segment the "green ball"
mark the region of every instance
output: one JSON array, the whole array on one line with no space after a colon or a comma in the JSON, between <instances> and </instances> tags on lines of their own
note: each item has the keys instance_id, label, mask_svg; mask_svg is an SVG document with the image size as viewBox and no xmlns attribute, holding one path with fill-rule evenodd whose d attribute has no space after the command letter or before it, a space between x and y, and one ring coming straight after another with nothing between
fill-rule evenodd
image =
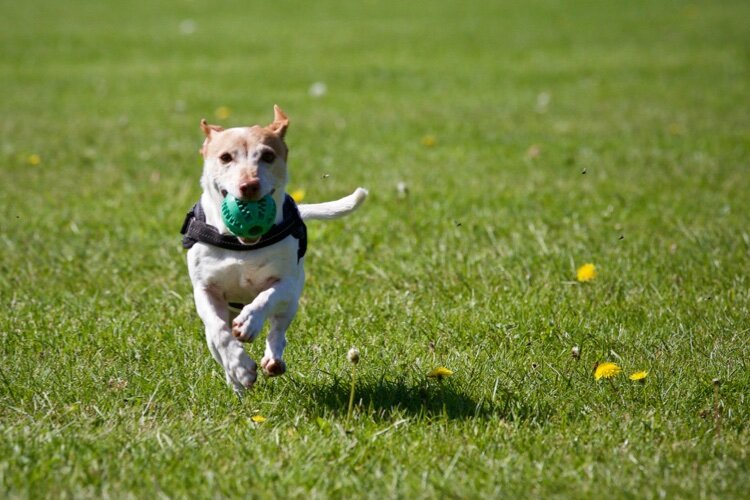
<instances>
[{"instance_id":1,"label":"green ball","mask_svg":"<svg viewBox=\"0 0 750 500\"><path fill-rule=\"evenodd\" d=\"M270 194L265 196L258 201L243 201L229 194L224 199L221 206L221 212L223 221L231 233L238 237L250 239L258 238L269 231L274 223L276 215L276 204Z\"/></svg>"}]
</instances>

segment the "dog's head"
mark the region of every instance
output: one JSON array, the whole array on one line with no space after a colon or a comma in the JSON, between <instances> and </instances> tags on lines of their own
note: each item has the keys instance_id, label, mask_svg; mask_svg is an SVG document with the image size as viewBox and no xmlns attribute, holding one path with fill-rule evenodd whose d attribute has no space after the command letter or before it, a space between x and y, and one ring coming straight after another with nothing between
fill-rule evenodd
<instances>
[{"instance_id":1,"label":"dog's head","mask_svg":"<svg viewBox=\"0 0 750 500\"><path fill-rule=\"evenodd\" d=\"M288 149L284 141L289 121L287 117L278 106L274 106L274 121L266 127L256 126L225 129L217 125L208 124L205 119L201 121L201 128L206 136L200 151L204 158L203 189L218 198L223 198L228 193L244 201L256 201L276 191L283 192L287 181L287 165Z\"/></svg>"}]
</instances>

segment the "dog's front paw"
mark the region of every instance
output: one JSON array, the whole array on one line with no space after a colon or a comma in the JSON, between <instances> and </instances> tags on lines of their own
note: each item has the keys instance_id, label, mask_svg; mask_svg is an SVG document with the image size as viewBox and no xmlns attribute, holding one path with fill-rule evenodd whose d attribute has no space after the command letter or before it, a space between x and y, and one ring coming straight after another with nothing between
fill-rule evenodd
<instances>
[{"instance_id":1,"label":"dog's front paw","mask_svg":"<svg viewBox=\"0 0 750 500\"><path fill-rule=\"evenodd\" d=\"M251 389L257 378L257 364L243 352L244 356L240 355L235 359L230 361L226 367L227 381L233 385L236 392L240 393L246 389Z\"/></svg>"},{"instance_id":2,"label":"dog's front paw","mask_svg":"<svg viewBox=\"0 0 750 500\"><path fill-rule=\"evenodd\" d=\"M256 314L242 312L233 320L232 327L232 333L234 337L243 342L251 342L255 340L262 330L263 324L263 318Z\"/></svg>"},{"instance_id":3,"label":"dog's front paw","mask_svg":"<svg viewBox=\"0 0 750 500\"><path fill-rule=\"evenodd\" d=\"M285 362L281 359L277 359L269 357L264 356L261 362L261 366L265 375L270 377L282 375L286 372L286 366Z\"/></svg>"}]
</instances>

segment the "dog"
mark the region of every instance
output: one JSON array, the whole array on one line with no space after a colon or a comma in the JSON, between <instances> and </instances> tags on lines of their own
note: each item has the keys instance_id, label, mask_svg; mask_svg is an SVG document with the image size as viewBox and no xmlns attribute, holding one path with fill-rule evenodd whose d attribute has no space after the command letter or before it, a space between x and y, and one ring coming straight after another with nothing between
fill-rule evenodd
<instances>
[{"instance_id":1,"label":"dog","mask_svg":"<svg viewBox=\"0 0 750 500\"><path fill-rule=\"evenodd\" d=\"M224 369L227 383L240 394L256 382L257 366L243 348L243 344L257 339L267 319L270 326L267 336L265 351L260 364L265 376L279 376L287 370L283 355L286 344L286 332L296 314L305 279L304 256L307 242L305 221L319 219L333 219L349 214L361 205L369 194L366 189L358 188L350 195L335 201L323 203L297 205L286 192L288 148L284 140L290 121L278 106L274 106L274 119L270 125L232 128L227 129L201 121L201 128L205 136L200 152L204 160L200 200L187 215L182 230L184 247L188 248L187 265L193 288L195 307L204 325L207 344L213 357ZM224 224L221 213L222 200L229 194L243 201L257 201L269 194L277 206L274 227L255 241L233 236Z\"/></svg>"}]
</instances>

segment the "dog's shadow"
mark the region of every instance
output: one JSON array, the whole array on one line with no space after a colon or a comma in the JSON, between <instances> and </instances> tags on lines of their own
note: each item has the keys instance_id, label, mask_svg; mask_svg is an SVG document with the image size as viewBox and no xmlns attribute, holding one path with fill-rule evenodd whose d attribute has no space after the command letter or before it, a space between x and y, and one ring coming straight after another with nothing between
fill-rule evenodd
<instances>
[{"instance_id":1,"label":"dog's shadow","mask_svg":"<svg viewBox=\"0 0 750 500\"><path fill-rule=\"evenodd\" d=\"M453 419L464 419L490 415L493 411L483 402L479 402L459 390L451 380L435 380L412 382L402 379L391 380L383 378L376 380L357 380L354 400L357 411L365 412L376 418L390 418L395 415L406 415L430 417L445 417ZM349 380L336 377L325 381L313 381L297 378L292 381L300 401L317 412L325 410L344 416L347 411L351 386Z\"/></svg>"}]
</instances>

